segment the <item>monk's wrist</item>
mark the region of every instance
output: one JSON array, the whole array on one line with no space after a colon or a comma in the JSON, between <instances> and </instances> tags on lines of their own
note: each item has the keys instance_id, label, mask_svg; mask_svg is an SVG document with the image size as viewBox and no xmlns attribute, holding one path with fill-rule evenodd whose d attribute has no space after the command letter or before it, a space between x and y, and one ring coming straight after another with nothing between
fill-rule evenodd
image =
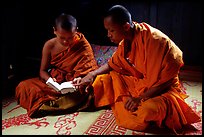
<instances>
[{"instance_id":1,"label":"monk's wrist","mask_svg":"<svg viewBox=\"0 0 204 137\"><path fill-rule=\"evenodd\" d=\"M138 99L139 97L140 102L143 102L147 100L148 99L150 98L146 97L139 96Z\"/></svg>"}]
</instances>

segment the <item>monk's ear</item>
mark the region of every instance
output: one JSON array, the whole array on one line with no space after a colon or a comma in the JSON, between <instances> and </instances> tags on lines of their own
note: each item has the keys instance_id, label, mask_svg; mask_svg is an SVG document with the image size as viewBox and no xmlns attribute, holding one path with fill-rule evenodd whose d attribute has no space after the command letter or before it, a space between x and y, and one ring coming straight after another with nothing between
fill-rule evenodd
<instances>
[{"instance_id":1,"label":"monk's ear","mask_svg":"<svg viewBox=\"0 0 204 137\"><path fill-rule=\"evenodd\" d=\"M124 30L127 31L130 29L131 25L127 22L123 25Z\"/></svg>"},{"instance_id":2,"label":"monk's ear","mask_svg":"<svg viewBox=\"0 0 204 137\"><path fill-rule=\"evenodd\" d=\"M53 29L54 34L56 34L56 28L54 26Z\"/></svg>"}]
</instances>

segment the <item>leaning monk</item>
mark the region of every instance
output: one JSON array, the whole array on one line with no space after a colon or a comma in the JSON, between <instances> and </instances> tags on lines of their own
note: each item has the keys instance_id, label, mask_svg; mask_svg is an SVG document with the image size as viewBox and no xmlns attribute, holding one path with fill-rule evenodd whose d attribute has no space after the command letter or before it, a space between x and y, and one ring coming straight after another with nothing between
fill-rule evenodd
<instances>
[{"instance_id":1,"label":"leaning monk","mask_svg":"<svg viewBox=\"0 0 204 137\"><path fill-rule=\"evenodd\" d=\"M180 131L183 126L202 121L201 119L184 100L187 96L182 92L179 81L178 75L180 67L183 65L182 52L169 37L157 29L152 27L146 23L142 23L132 22L131 15L127 9L120 5L114 5L108 12L104 19L104 26L108 32L108 36L112 42L118 44L118 48L108 62L108 63L93 71L88 73L86 76L73 82L78 86L83 85L88 85L93 86L94 94L94 102L96 107L100 107L109 105L111 108L115 116L117 125L126 128L139 131L144 131L151 123L155 123L159 127L166 127L171 129L175 132Z\"/></svg>"},{"instance_id":2,"label":"leaning monk","mask_svg":"<svg viewBox=\"0 0 204 137\"><path fill-rule=\"evenodd\" d=\"M81 90L86 90L84 88L72 93L62 94L56 91L47 85L46 86L46 81L50 78L59 83L67 81L71 81L76 78L85 76L89 72L94 70L98 68L91 46L83 34L77 31L77 22L75 18L71 15L61 14L55 21L54 31L55 37L47 41L44 45L42 52L42 56L40 70L40 77L33 78L22 81L16 88L16 97L17 101L21 106L27 110L28 116L32 118L37 117L41 117L47 115L66 113L75 111L86 110L90 102L91 93L81 92Z\"/></svg>"}]
</instances>

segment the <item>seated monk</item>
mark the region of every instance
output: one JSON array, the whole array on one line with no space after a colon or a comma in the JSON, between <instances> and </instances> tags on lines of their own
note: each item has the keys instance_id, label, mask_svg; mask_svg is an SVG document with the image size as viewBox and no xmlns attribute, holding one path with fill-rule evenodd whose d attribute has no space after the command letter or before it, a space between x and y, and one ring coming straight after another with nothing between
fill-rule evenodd
<instances>
[{"instance_id":1,"label":"seated monk","mask_svg":"<svg viewBox=\"0 0 204 137\"><path fill-rule=\"evenodd\" d=\"M120 5L115 5L109 9L104 19L104 26L108 32L108 36L112 42L118 44L118 48L108 62L108 63L95 70L90 72L84 77L74 82L76 86L85 85L92 85L94 93L94 102L96 107L110 106L115 116L117 125L126 128L139 131L144 131L149 127L150 123L154 123L159 127L166 127L177 133L182 130L182 127L201 121L201 119L184 100L188 96L182 92L178 76L180 67L184 65L182 54L182 52L169 37L157 29L144 22L140 23L132 21L131 15L127 9Z\"/></svg>"},{"instance_id":2,"label":"seated monk","mask_svg":"<svg viewBox=\"0 0 204 137\"><path fill-rule=\"evenodd\" d=\"M20 82L16 88L16 97L17 101L22 107L26 109L29 117L41 117L47 115L52 115L77 111L84 110L88 107L92 93L81 92L84 88L72 93L62 94L56 91L52 88L47 85L46 81L50 78L59 83L67 81L71 81L78 77L83 77L89 72L94 70L98 68L91 46L83 34L77 31L77 22L75 18L71 15L61 14L55 21L54 31L55 37L45 42L44 46L42 50L42 56L40 70L40 77L31 78Z\"/></svg>"}]
</instances>

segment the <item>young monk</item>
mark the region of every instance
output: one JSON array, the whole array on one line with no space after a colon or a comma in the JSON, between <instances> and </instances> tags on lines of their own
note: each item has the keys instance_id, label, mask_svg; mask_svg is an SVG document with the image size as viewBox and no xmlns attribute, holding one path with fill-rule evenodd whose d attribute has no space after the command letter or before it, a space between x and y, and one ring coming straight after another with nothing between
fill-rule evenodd
<instances>
[{"instance_id":1,"label":"young monk","mask_svg":"<svg viewBox=\"0 0 204 137\"><path fill-rule=\"evenodd\" d=\"M63 94L54 90L45 83L50 78L59 83L67 81L71 81L76 78L85 76L89 72L94 70L98 68L91 46L83 34L77 31L77 21L72 15L61 14L55 21L54 31L55 37L45 42L42 52L42 56L40 70L40 77L33 78L22 81L16 88L16 98L18 102L21 106L27 110L28 116L33 117L39 117L47 115L58 114L57 112L71 112L76 111L83 110L87 107L91 93L77 91L73 93ZM83 88L79 90L84 90Z\"/></svg>"},{"instance_id":2,"label":"young monk","mask_svg":"<svg viewBox=\"0 0 204 137\"><path fill-rule=\"evenodd\" d=\"M120 5L115 5L109 9L104 19L104 24L105 28L108 32L108 36L112 42L118 44L118 48L111 58L108 63L95 70L90 72L84 77L75 81L74 80L75 85L90 85L92 84L94 92L94 97L95 106L98 107L109 105L111 108L115 116L117 125L126 128L139 131L144 131L153 121L160 127L167 127L175 131L180 129L185 125L201 121L200 117L196 114L184 100L188 96L183 93L182 92L179 81L178 75L180 67L184 64L182 57L182 52L169 37L157 29L146 23L142 23L132 22L131 15L127 9Z\"/></svg>"}]
</instances>

